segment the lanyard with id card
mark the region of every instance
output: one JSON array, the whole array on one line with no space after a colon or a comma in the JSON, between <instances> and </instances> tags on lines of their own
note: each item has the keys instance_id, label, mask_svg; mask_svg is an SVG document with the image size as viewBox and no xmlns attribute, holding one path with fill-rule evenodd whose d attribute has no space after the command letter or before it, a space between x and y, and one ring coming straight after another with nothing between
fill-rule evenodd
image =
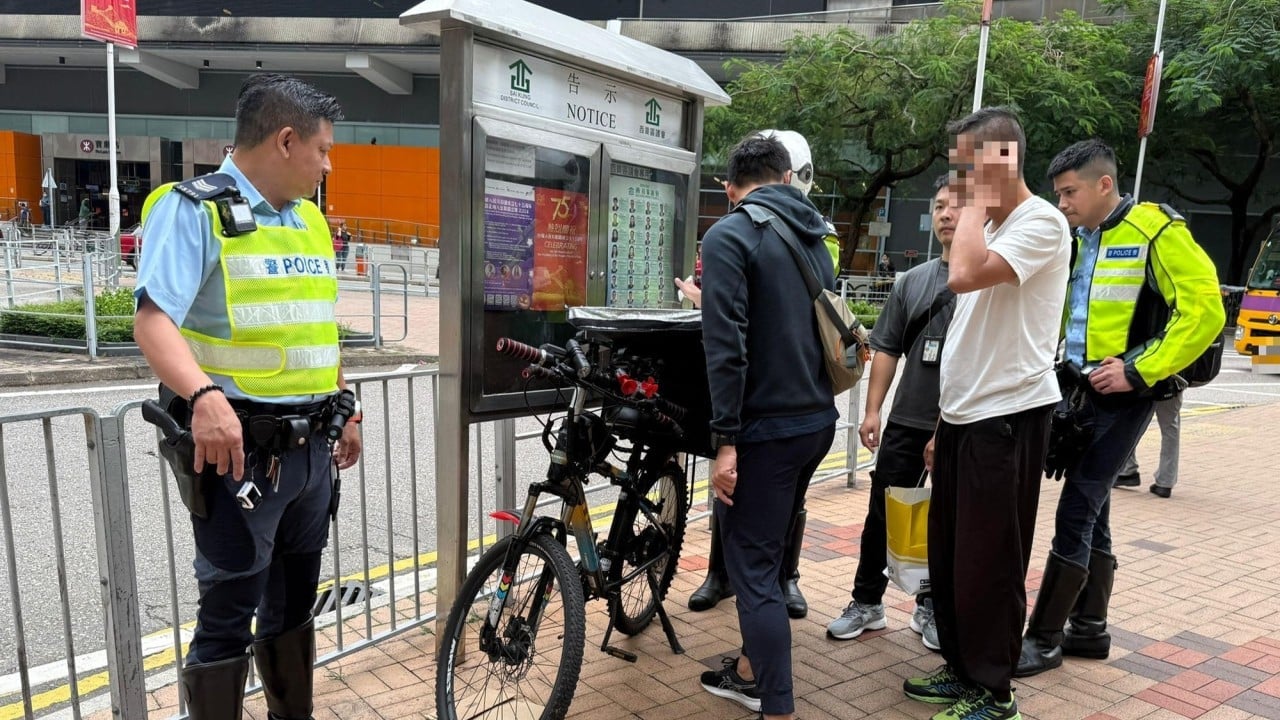
<instances>
[{"instance_id":1,"label":"lanyard with id card","mask_svg":"<svg viewBox=\"0 0 1280 720\"><path fill-rule=\"evenodd\" d=\"M904 348L908 353L918 340L922 340L921 363L926 366L936 366L940 364L941 352L945 338L946 328L930 333L924 332L934 316L944 312L954 303L955 293L945 286L927 310L913 318L904 332Z\"/></svg>"}]
</instances>

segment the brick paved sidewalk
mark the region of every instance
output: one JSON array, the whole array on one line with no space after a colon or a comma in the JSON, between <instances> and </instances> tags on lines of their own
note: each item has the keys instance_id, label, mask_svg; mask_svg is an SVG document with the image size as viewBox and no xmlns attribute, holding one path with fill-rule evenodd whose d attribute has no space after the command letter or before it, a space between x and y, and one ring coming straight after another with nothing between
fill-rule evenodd
<instances>
[{"instance_id":1,"label":"brick paved sidewalk","mask_svg":"<svg viewBox=\"0 0 1280 720\"><path fill-rule=\"evenodd\" d=\"M1077 720L1083 718L1280 718L1280 527L1276 521L1275 461L1266 451L1277 446L1280 404L1184 417L1181 479L1171 499L1160 499L1143 489L1115 491L1111 520L1119 562L1111 616L1114 645L1109 661L1068 660L1064 668L1014 683L1023 717L1032 720ZM892 587L886 599L889 628L844 643L825 638L825 623L847 603L867 496L866 486L852 491L836 480L811 489L802 585L810 602L810 617L792 623L798 717L805 720L824 718L928 718L940 708L909 701L899 691L903 678L931 670L940 662L907 627L913 600ZM733 601L698 615L683 605L701 579L708 539L705 523L690 528L683 560L667 604L687 654L671 654L656 624L637 638L614 640L640 657L630 665L597 651L606 612L601 602L588 607L588 639L581 681L569 716L582 719L655 718L751 718L734 703L709 696L697 684L700 671L718 667L721 655L736 654L738 639ZM434 635L415 631L317 671L317 718L434 718ZM1029 589L1037 588L1051 535L1058 484L1045 481ZM1159 447L1154 428L1139 449L1144 466L1153 469ZM247 716L260 720L266 716L261 697L254 697ZM171 689L154 694L156 709L173 705Z\"/></svg>"}]
</instances>

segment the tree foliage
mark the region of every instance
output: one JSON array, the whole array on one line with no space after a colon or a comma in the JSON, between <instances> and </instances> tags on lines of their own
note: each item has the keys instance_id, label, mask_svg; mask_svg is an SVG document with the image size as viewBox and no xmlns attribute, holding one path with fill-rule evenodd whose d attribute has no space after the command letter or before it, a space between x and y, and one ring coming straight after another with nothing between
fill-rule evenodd
<instances>
[{"instance_id":1,"label":"tree foliage","mask_svg":"<svg viewBox=\"0 0 1280 720\"><path fill-rule=\"evenodd\" d=\"M1166 59L1158 114L1149 143L1143 182L1161 186L1186 202L1227 207L1231 219L1230 258L1224 276L1230 281L1242 280L1252 250L1280 211L1280 192L1268 178L1274 179L1280 117L1280 4L1272 0L1169 0L1162 44ZM1134 50L1132 58L1143 65L1153 46L1158 0L1131 0L1129 18L1114 29ZM1141 71L1130 62L1130 73Z\"/></svg>"},{"instance_id":2,"label":"tree foliage","mask_svg":"<svg viewBox=\"0 0 1280 720\"><path fill-rule=\"evenodd\" d=\"M771 127L794 129L805 135L813 150L818 183L844 197L844 209L852 218L851 232L842 241L841 266L848 268L859 243L861 228L883 189L942 165L948 143L945 125L971 110L979 42L979 3L971 0L951 0L940 16L909 23L896 33L872 38L841 27L826 35L794 37L780 63L732 61L731 69L742 73L728 86L734 104L708 112L705 146L712 163L723 159L724 152L746 132ZM1069 14L1039 24L999 18L992 24L983 104L1008 104L1021 111L1028 134L1028 175L1031 186L1037 186L1049 159L1061 147L1083 137L1118 134L1126 124L1133 126L1138 101L1134 78L1121 69L1103 70L1130 52L1113 31Z\"/></svg>"}]
</instances>

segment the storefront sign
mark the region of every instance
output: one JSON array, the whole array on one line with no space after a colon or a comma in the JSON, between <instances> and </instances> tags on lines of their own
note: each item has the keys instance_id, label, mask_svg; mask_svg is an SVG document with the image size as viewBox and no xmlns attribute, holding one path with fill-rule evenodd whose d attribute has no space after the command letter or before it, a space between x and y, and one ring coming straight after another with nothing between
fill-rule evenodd
<instances>
[{"instance_id":1,"label":"storefront sign","mask_svg":"<svg viewBox=\"0 0 1280 720\"><path fill-rule=\"evenodd\" d=\"M50 157L80 160L107 160L110 156L110 144L107 135L99 135L72 133L48 133L43 136L44 153ZM119 136L116 140L115 153L118 160L129 162L148 162L152 160L152 138L137 136Z\"/></svg>"},{"instance_id":2,"label":"storefront sign","mask_svg":"<svg viewBox=\"0 0 1280 720\"><path fill-rule=\"evenodd\" d=\"M81 153L86 155L105 156L109 155L109 141L101 139L86 139L80 141L79 146ZM115 149L117 156L121 153L120 142L117 140Z\"/></svg>"},{"instance_id":3,"label":"storefront sign","mask_svg":"<svg viewBox=\"0 0 1280 720\"><path fill-rule=\"evenodd\" d=\"M476 102L587 127L672 147L683 147L684 106L680 100L516 51L477 43L475 49L474 97Z\"/></svg>"}]
</instances>

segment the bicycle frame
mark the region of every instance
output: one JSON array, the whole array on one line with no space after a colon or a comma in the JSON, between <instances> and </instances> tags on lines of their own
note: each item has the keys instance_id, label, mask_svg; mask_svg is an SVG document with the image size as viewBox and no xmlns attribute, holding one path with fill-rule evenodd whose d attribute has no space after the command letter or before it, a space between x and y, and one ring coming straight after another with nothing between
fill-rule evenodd
<instances>
[{"instance_id":1,"label":"bicycle frame","mask_svg":"<svg viewBox=\"0 0 1280 720\"><path fill-rule=\"evenodd\" d=\"M585 492L585 472L575 451L579 418L583 416L588 393L581 387L575 385L564 422L560 429L548 471L548 482L531 483L525 504L517 519L501 512L497 517L518 522L518 528L503 565L503 575L497 592L491 600L484 631L486 635L495 631L511 585L515 581L516 563L533 536L544 533L567 545L568 534L572 534L578 550L580 570L586 581L587 598L610 598L618 589L641 573L645 573L656 598L658 594L655 578L647 570L659 560L654 558L611 583L608 576L613 566L602 564ZM630 495L630 473L603 462L595 471L608 471L610 478L622 488L618 503L623 508L627 502L635 502L638 510L656 527L659 523L651 503L645 498L632 499ZM560 519L537 515L537 504L543 493L559 497L564 504ZM636 655L607 645L615 623L612 615L601 649L612 655L634 662ZM549 567L543 570L535 588L535 595L549 598L554 578ZM658 609L664 630L673 649L678 655L683 652L659 599ZM624 519L621 514L615 514L608 537L607 548L619 545ZM528 625L535 639L539 629L544 602L531 609ZM632 451L639 457L638 447Z\"/></svg>"}]
</instances>

